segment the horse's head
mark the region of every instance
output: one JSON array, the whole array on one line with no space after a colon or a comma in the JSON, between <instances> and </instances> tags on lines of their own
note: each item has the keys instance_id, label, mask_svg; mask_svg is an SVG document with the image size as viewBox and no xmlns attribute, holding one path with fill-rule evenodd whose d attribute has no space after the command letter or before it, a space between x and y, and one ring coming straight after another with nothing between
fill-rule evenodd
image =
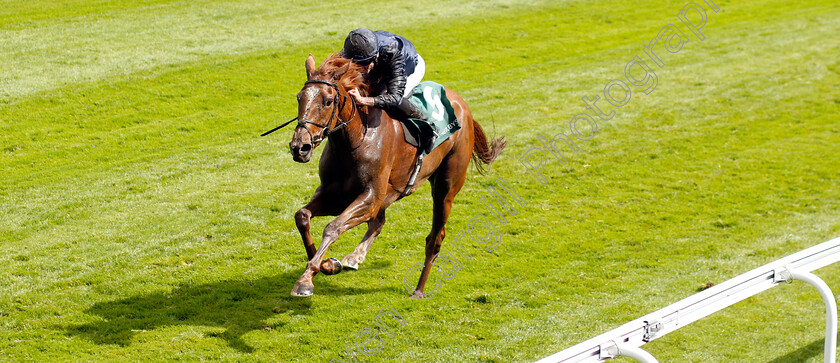
<instances>
[{"instance_id":1,"label":"horse's head","mask_svg":"<svg viewBox=\"0 0 840 363\"><path fill-rule=\"evenodd\" d=\"M325 65L316 71L314 57L310 54L305 63L307 76L307 80L301 91L297 94L298 106L298 123L289 146L294 160L298 162L305 163L311 159L313 150L334 131L342 121L341 116L344 106L349 102L353 102L339 82L343 75L350 69L351 63L347 62L339 68L324 69Z\"/></svg>"}]
</instances>

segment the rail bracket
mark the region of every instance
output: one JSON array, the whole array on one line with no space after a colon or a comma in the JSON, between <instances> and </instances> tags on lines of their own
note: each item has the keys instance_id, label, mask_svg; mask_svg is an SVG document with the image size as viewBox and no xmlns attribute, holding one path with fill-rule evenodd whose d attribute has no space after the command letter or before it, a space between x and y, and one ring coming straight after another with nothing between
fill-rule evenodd
<instances>
[{"instance_id":1,"label":"rail bracket","mask_svg":"<svg viewBox=\"0 0 840 363\"><path fill-rule=\"evenodd\" d=\"M774 269L773 274L773 283L780 283L785 282L792 283L793 279L792 273L790 268L786 266L780 268Z\"/></svg>"},{"instance_id":2,"label":"rail bracket","mask_svg":"<svg viewBox=\"0 0 840 363\"><path fill-rule=\"evenodd\" d=\"M607 342L600 345L599 354L599 360L606 360L616 358L619 354L619 350L617 344L611 340Z\"/></svg>"},{"instance_id":3,"label":"rail bracket","mask_svg":"<svg viewBox=\"0 0 840 363\"><path fill-rule=\"evenodd\" d=\"M658 337L660 331L662 331L664 327L660 320L661 319L653 319L649 320L645 320L644 335L642 339L645 342L649 342L654 339Z\"/></svg>"}]
</instances>

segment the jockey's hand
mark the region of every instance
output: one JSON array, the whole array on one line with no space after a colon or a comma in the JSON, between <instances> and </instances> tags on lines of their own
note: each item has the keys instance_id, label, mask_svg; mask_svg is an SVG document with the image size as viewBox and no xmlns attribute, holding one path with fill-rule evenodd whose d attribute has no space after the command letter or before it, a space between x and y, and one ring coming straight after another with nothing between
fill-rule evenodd
<instances>
[{"instance_id":1,"label":"jockey's hand","mask_svg":"<svg viewBox=\"0 0 840 363\"><path fill-rule=\"evenodd\" d=\"M375 105L374 98L370 97L361 96L358 90L358 89L353 88L355 89L352 89L348 90L348 94L353 98L354 102L360 105L365 106L373 106Z\"/></svg>"}]
</instances>

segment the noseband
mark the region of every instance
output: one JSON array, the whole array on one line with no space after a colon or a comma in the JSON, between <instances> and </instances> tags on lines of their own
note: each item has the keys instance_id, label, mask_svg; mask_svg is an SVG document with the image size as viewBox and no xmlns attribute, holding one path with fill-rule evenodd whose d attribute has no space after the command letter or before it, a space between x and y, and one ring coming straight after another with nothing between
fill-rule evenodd
<instances>
[{"instance_id":1,"label":"noseband","mask_svg":"<svg viewBox=\"0 0 840 363\"><path fill-rule=\"evenodd\" d=\"M324 140L333 133L347 126L355 117L357 113L357 108L353 102L353 113L347 121L340 120L340 113L344 108L350 95L342 95L339 91L339 86L335 83L324 80L314 79L305 82L304 88L314 84L324 84L330 86L335 90L336 94L333 99L333 109L330 118L326 124L322 124L311 121L305 118L298 118L298 126L303 126L309 124L323 129L317 139L308 128L304 127L310 135L311 142L316 145ZM342 99L339 107L339 101L340 95ZM337 120L333 127L333 119Z\"/></svg>"}]
</instances>

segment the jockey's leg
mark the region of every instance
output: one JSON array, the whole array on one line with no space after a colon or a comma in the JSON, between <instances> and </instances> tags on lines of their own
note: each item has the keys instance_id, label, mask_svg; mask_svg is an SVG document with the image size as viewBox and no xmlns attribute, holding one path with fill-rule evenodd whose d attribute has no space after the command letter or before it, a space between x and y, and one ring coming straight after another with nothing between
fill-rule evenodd
<instances>
[{"instance_id":1,"label":"jockey's leg","mask_svg":"<svg viewBox=\"0 0 840 363\"><path fill-rule=\"evenodd\" d=\"M406 75L406 83L405 90L403 96L404 98L408 98L413 94L413 90L422 80L425 74L425 63L422 57L418 55L418 60L413 73Z\"/></svg>"},{"instance_id":2,"label":"jockey's leg","mask_svg":"<svg viewBox=\"0 0 840 363\"><path fill-rule=\"evenodd\" d=\"M409 118L421 120L429 126L429 130L421 133L420 147L424 150L426 154L430 153L435 141L437 137L437 132L433 123L429 121L427 116L416 106L407 99L409 98L403 98L398 106L399 113L404 114L405 119Z\"/></svg>"},{"instance_id":3,"label":"jockey's leg","mask_svg":"<svg viewBox=\"0 0 840 363\"><path fill-rule=\"evenodd\" d=\"M432 132L421 132L420 148L424 150L426 154L430 153L437 137L437 133L434 124L429 121L426 115L421 112L415 105L408 101L412 94L414 89L422 80L425 74L425 63L422 57L418 55L417 63L413 72L406 76L406 85L402 100L398 106L399 113L401 113L398 118L403 119L410 118L422 120L428 124Z\"/></svg>"}]
</instances>

